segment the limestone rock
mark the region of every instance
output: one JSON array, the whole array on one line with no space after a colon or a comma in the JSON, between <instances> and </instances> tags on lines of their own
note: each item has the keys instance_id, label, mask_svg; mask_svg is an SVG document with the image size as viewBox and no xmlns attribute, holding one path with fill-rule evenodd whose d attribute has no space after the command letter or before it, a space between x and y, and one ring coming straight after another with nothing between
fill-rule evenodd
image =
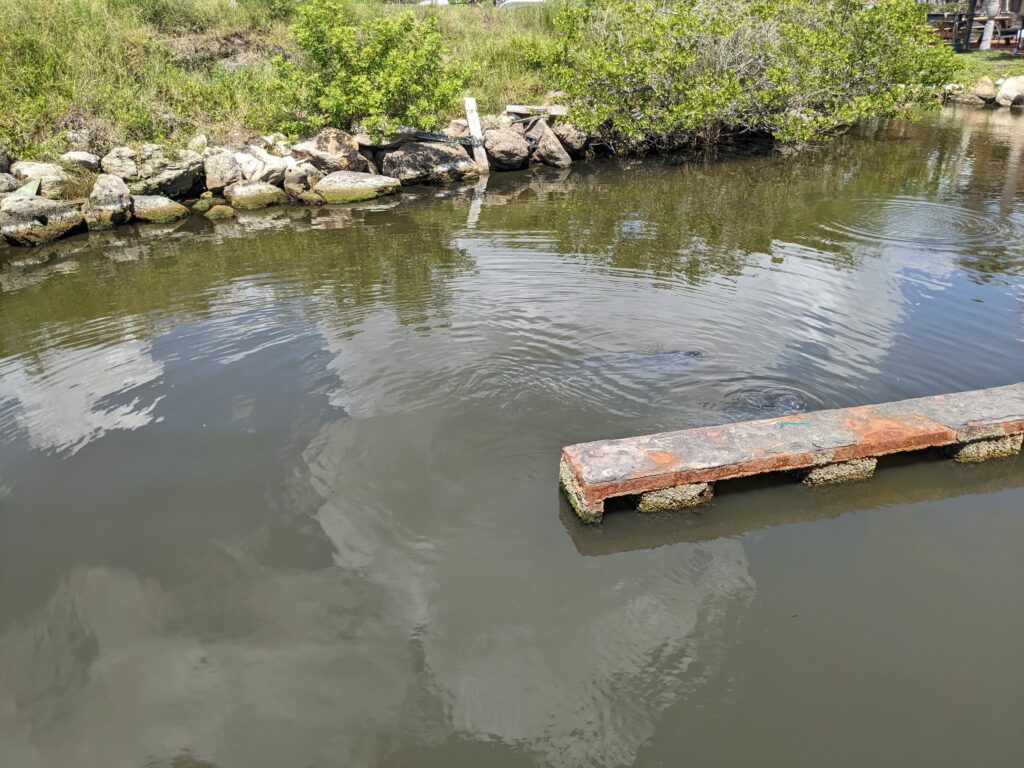
<instances>
[{"instance_id":1,"label":"limestone rock","mask_svg":"<svg viewBox=\"0 0 1024 768\"><path fill-rule=\"evenodd\" d=\"M272 155L260 147L254 145L249 147L247 151L235 153L233 157L242 170L245 180L264 182L276 185L282 184L287 166L285 159Z\"/></svg>"},{"instance_id":2,"label":"limestone rock","mask_svg":"<svg viewBox=\"0 0 1024 768\"><path fill-rule=\"evenodd\" d=\"M530 152L529 144L523 136L513 131L506 129L492 129L484 133L484 148L492 165L498 170L512 170L522 168L529 164Z\"/></svg>"},{"instance_id":3,"label":"limestone rock","mask_svg":"<svg viewBox=\"0 0 1024 768\"><path fill-rule=\"evenodd\" d=\"M164 195L174 197L185 195L197 184L204 167L204 162L202 156L190 150L171 150L156 144L145 144L139 153L138 174L139 179L129 186L134 195Z\"/></svg>"},{"instance_id":4,"label":"limestone rock","mask_svg":"<svg viewBox=\"0 0 1024 768\"><path fill-rule=\"evenodd\" d=\"M308 162L300 162L286 170L283 183L285 191L293 197L298 197L303 193L310 190L325 176L324 172L318 169Z\"/></svg>"},{"instance_id":5,"label":"limestone rock","mask_svg":"<svg viewBox=\"0 0 1024 768\"><path fill-rule=\"evenodd\" d=\"M50 242L82 228L84 218L76 206L39 197L30 197L10 195L0 201L0 235L11 244L21 246L33 246Z\"/></svg>"},{"instance_id":6,"label":"limestone rock","mask_svg":"<svg viewBox=\"0 0 1024 768\"><path fill-rule=\"evenodd\" d=\"M538 118L526 132L527 139L536 142L532 158L536 161L557 168L567 168L573 163L571 158L555 134L545 120Z\"/></svg>"},{"instance_id":7,"label":"limestone rock","mask_svg":"<svg viewBox=\"0 0 1024 768\"><path fill-rule=\"evenodd\" d=\"M385 176L347 171L338 171L328 175L315 184L313 191L321 197L324 202L331 204L347 203L373 199L385 195L397 192L401 185L400 180Z\"/></svg>"},{"instance_id":8,"label":"limestone rock","mask_svg":"<svg viewBox=\"0 0 1024 768\"><path fill-rule=\"evenodd\" d=\"M208 149L209 145L208 137L204 134L200 133L195 135L188 143L187 148L191 151L202 154Z\"/></svg>"},{"instance_id":9,"label":"limestone rock","mask_svg":"<svg viewBox=\"0 0 1024 768\"><path fill-rule=\"evenodd\" d=\"M557 121L550 127L563 146L570 157L576 159L583 156L589 136L586 133L571 123Z\"/></svg>"},{"instance_id":10,"label":"limestone rock","mask_svg":"<svg viewBox=\"0 0 1024 768\"><path fill-rule=\"evenodd\" d=\"M252 210L288 202L288 196L284 191L266 182L242 181L231 185L225 188L224 195L232 207L242 210Z\"/></svg>"},{"instance_id":11,"label":"limestone rock","mask_svg":"<svg viewBox=\"0 0 1024 768\"><path fill-rule=\"evenodd\" d=\"M367 163L360 153L358 141L348 133L337 129L327 128L315 137L292 146L291 154L297 159L309 161L315 167L328 173L338 171L347 170L367 172Z\"/></svg>"},{"instance_id":12,"label":"limestone rock","mask_svg":"<svg viewBox=\"0 0 1024 768\"><path fill-rule=\"evenodd\" d=\"M91 149L94 137L92 131L88 128L78 128L76 129L70 129L65 132L65 136L69 151L80 151L87 152Z\"/></svg>"},{"instance_id":13,"label":"limestone rock","mask_svg":"<svg viewBox=\"0 0 1024 768\"><path fill-rule=\"evenodd\" d=\"M994 101L1001 106L1007 107L1016 104L1024 103L1024 76L1010 77L1003 81L998 90Z\"/></svg>"},{"instance_id":14,"label":"limestone rock","mask_svg":"<svg viewBox=\"0 0 1024 768\"><path fill-rule=\"evenodd\" d=\"M971 94L985 102L990 104L996 101L997 94L997 90L991 78L987 76L982 76L971 89Z\"/></svg>"},{"instance_id":15,"label":"limestone rock","mask_svg":"<svg viewBox=\"0 0 1024 768\"><path fill-rule=\"evenodd\" d=\"M198 213L204 213L204 214L214 207L220 205L226 205L227 203L225 198L213 196L202 197L191 206L191 211Z\"/></svg>"},{"instance_id":16,"label":"limestone rock","mask_svg":"<svg viewBox=\"0 0 1024 768\"><path fill-rule=\"evenodd\" d=\"M399 179L403 185L422 183L439 183L468 178L475 178L478 174L477 166L462 146L436 143L412 142L403 145L397 150L386 155L383 162L382 174Z\"/></svg>"},{"instance_id":17,"label":"limestone rock","mask_svg":"<svg viewBox=\"0 0 1024 768\"><path fill-rule=\"evenodd\" d=\"M70 178L65 170L58 165L52 163L21 161L14 163L11 167L11 173L21 181L28 181L34 179L38 179L40 183L39 194L50 199L57 199L62 196Z\"/></svg>"},{"instance_id":18,"label":"limestone rock","mask_svg":"<svg viewBox=\"0 0 1024 768\"><path fill-rule=\"evenodd\" d=\"M6 172L0 172L0 193L7 193L15 191L20 186L20 182L12 175Z\"/></svg>"},{"instance_id":19,"label":"limestone rock","mask_svg":"<svg viewBox=\"0 0 1024 768\"><path fill-rule=\"evenodd\" d=\"M227 220L235 218L236 215L234 209L226 205L214 205L203 215L208 219L216 221L219 220Z\"/></svg>"},{"instance_id":20,"label":"limestone rock","mask_svg":"<svg viewBox=\"0 0 1024 768\"><path fill-rule=\"evenodd\" d=\"M468 138L470 134L468 122L466 119L453 119L443 131L444 134L453 138Z\"/></svg>"},{"instance_id":21,"label":"limestone rock","mask_svg":"<svg viewBox=\"0 0 1024 768\"><path fill-rule=\"evenodd\" d=\"M82 210L86 224L90 230L107 229L128 222L132 215L132 199L127 184L120 177L109 174L100 174L96 179L88 201Z\"/></svg>"},{"instance_id":22,"label":"limestone rock","mask_svg":"<svg viewBox=\"0 0 1024 768\"><path fill-rule=\"evenodd\" d=\"M205 178L205 184L208 190L219 192L228 186L244 179L243 170L232 153L225 152L207 157L204 162Z\"/></svg>"},{"instance_id":23,"label":"limestone rock","mask_svg":"<svg viewBox=\"0 0 1024 768\"><path fill-rule=\"evenodd\" d=\"M132 200L135 218L141 221L155 223L167 223L176 221L188 216L189 212L186 207L164 196L150 195L133 195Z\"/></svg>"},{"instance_id":24,"label":"limestone rock","mask_svg":"<svg viewBox=\"0 0 1024 768\"><path fill-rule=\"evenodd\" d=\"M291 153L291 145L284 134L277 133L260 137L260 147L277 156L283 157Z\"/></svg>"},{"instance_id":25,"label":"limestone rock","mask_svg":"<svg viewBox=\"0 0 1024 768\"><path fill-rule=\"evenodd\" d=\"M113 148L101 160L101 167L104 173L117 176L125 180L133 179L139 175L138 167L135 161L136 157L135 151L128 147L122 146Z\"/></svg>"},{"instance_id":26,"label":"limestone rock","mask_svg":"<svg viewBox=\"0 0 1024 768\"><path fill-rule=\"evenodd\" d=\"M100 157L94 154L86 151L69 151L60 156L61 161L67 165L73 165L81 167L90 171L99 171L100 167Z\"/></svg>"}]
</instances>

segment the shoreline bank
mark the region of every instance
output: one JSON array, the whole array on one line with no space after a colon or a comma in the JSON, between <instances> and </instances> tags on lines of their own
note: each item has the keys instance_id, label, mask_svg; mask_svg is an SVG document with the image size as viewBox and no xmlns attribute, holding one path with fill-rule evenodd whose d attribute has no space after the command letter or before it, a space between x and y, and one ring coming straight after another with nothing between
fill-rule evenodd
<instances>
[{"instance_id":1,"label":"shoreline bank","mask_svg":"<svg viewBox=\"0 0 1024 768\"><path fill-rule=\"evenodd\" d=\"M381 141L329 127L315 136L292 144L279 133L213 146L203 134L195 136L184 151L157 144L110 147L100 156L88 137L68 132L68 150L57 163L11 158L0 152L0 237L11 247L37 247L80 232L114 229L132 222L166 224L200 214L214 221L230 220L239 212L281 205L337 205L376 199L413 185L433 185L478 179L482 174L520 170L536 164L562 169L604 152L597 139L556 116L558 108L539 107L480 118L481 129L471 131L468 120L453 120L442 133L428 133L412 130Z\"/></svg>"}]
</instances>

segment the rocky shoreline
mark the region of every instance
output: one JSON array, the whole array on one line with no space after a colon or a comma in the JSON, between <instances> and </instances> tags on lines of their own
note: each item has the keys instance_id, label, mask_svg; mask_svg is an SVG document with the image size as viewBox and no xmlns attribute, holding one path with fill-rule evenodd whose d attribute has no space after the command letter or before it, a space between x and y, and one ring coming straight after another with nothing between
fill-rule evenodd
<instances>
[{"instance_id":1,"label":"rocky shoreline","mask_svg":"<svg viewBox=\"0 0 1024 768\"><path fill-rule=\"evenodd\" d=\"M947 103L953 103L977 106L984 106L1007 107L1024 105L1024 76L1017 76L999 79L994 82L989 76L984 76L968 89L958 84L947 85L944 92L944 98Z\"/></svg>"},{"instance_id":2,"label":"rocky shoreline","mask_svg":"<svg viewBox=\"0 0 1024 768\"><path fill-rule=\"evenodd\" d=\"M443 183L476 178L482 172L471 154L474 144L466 120L454 120L440 135L409 131L382 141L332 128L292 145L283 135L255 136L214 145L203 135L195 136L185 150L158 145L96 147L87 133L68 131L68 149L58 163L11 159L0 150L0 239L11 245L32 248L79 232L105 230L134 222L169 223L199 214L213 221L231 220L236 213L281 205L335 205L369 200L398 192L402 186ZM483 116L483 146L491 171L516 171L536 163L563 169L594 153L594 139L571 124L544 113L525 117L513 114Z\"/></svg>"}]
</instances>

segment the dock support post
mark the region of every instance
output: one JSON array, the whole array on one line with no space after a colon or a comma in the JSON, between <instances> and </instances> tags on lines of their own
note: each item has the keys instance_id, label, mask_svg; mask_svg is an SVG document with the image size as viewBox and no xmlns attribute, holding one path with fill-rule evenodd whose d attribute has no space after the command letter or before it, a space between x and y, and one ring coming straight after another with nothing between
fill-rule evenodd
<instances>
[{"instance_id":1,"label":"dock support post","mask_svg":"<svg viewBox=\"0 0 1024 768\"><path fill-rule=\"evenodd\" d=\"M560 462L559 469L559 483L578 518L585 523L599 523L603 520L604 506L603 500L595 502L588 501L571 468L563 456Z\"/></svg>"},{"instance_id":2,"label":"dock support post","mask_svg":"<svg viewBox=\"0 0 1024 768\"><path fill-rule=\"evenodd\" d=\"M984 439L958 444L951 447L950 452L954 460L961 463L975 463L997 458L1013 456L1020 452L1024 441L1024 435L1016 434Z\"/></svg>"},{"instance_id":3,"label":"dock support post","mask_svg":"<svg viewBox=\"0 0 1024 768\"><path fill-rule=\"evenodd\" d=\"M873 476L877 465L877 458L862 458L842 462L826 464L812 468L802 477L802 483L809 486L825 486L867 479Z\"/></svg>"},{"instance_id":4,"label":"dock support post","mask_svg":"<svg viewBox=\"0 0 1024 768\"><path fill-rule=\"evenodd\" d=\"M646 492L640 495L637 507L638 512L644 513L676 511L701 504L709 500L713 494L713 485L706 482L700 482L671 487L653 491Z\"/></svg>"}]
</instances>

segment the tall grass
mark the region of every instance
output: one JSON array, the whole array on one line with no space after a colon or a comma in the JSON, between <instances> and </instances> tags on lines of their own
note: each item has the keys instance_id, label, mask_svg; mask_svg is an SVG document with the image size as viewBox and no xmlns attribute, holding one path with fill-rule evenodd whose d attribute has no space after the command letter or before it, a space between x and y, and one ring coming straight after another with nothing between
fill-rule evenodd
<instances>
[{"instance_id":1,"label":"tall grass","mask_svg":"<svg viewBox=\"0 0 1024 768\"><path fill-rule=\"evenodd\" d=\"M158 140L184 144L197 130L219 135L235 127L269 131L283 124L296 125L269 50L299 57L288 22L296 0L4 0L0 0L0 60L3 69L0 95L0 148L20 157L49 157L65 150L64 130L88 125L104 144ZM552 7L522 8L499 11L489 6L413 7L417 16L436 15L451 56L461 62L470 73L466 93L476 96L483 111L495 111L511 101L536 101L546 92L542 60L552 34ZM245 65L229 71L210 62L190 67L173 52L183 39L209 38L241 31L257 50ZM353 10L363 18L410 9L408 5L353 1ZM450 117L460 113L453 103Z\"/></svg>"}]
</instances>

